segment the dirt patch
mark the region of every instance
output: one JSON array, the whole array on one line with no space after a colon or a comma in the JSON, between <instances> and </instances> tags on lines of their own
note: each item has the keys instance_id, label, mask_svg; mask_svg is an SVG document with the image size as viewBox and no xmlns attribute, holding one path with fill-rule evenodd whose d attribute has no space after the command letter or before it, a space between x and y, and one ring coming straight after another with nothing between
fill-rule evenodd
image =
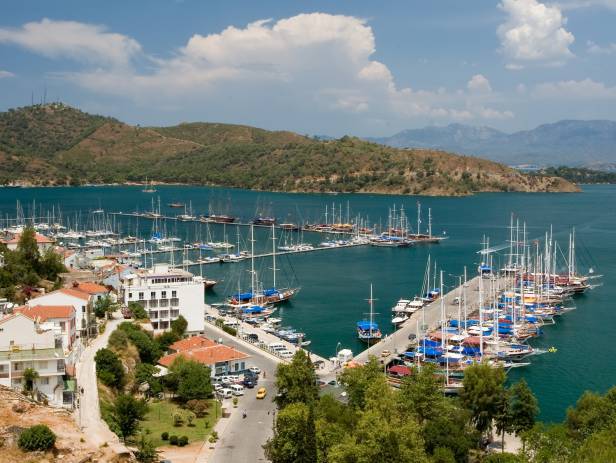
<instances>
[{"instance_id":1,"label":"dirt patch","mask_svg":"<svg viewBox=\"0 0 616 463\"><path fill-rule=\"evenodd\" d=\"M87 444L85 437L73 420L72 415L68 411L41 405L30 400L24 396L0 385L0 462L5 463L53 463L57 462L68 463L103 462L116 463L134 461L129 457L124 457L116 454L109 448L102 448L98 449ZM18 437L21 431L36 424L45 424L56 434L57 438L54 450L47 452L22 452L17 446Z\"/></svg>"}]
</instances>

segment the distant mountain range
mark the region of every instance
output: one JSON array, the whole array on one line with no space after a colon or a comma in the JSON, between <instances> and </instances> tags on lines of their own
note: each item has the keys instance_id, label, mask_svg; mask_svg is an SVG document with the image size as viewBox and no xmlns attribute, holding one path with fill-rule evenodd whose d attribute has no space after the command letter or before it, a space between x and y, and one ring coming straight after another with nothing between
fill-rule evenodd
<instances>
[{"instance_id":1,"label":"distant mountain range","mask_svg":"<svg viewBox=\"0 0 616 463\"><path fill-rule=\"evenodd\" d=\"M440 149L468 155L474 155L510 165L533 164L544 166L566 165L608 169L616 167L616 122L604 120L565 120L554 123L541 125L532 130L515 132L510 134L488 127L482 127L453 124L443 127L432 127L405 130L390 137L370 138L365 139L378 143L399 148L419 148Z\"/></svg>"}]
</instances>

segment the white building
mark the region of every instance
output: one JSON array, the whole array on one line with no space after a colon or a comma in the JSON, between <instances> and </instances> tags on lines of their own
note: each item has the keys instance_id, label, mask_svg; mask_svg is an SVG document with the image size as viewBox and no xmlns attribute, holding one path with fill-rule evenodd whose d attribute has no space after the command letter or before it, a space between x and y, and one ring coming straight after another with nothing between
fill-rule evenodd
<instances>
[{"instance_id":1,"label":"white building","mask_svg":"<svg viewBox=\"0 0 616 463\"><path fill-rule=\"evenodd\" d=\"M66 354L62 346L62 340L54 329L49 329L21 312L0 319L0 384L21 391L24 385L23 381L24 373L27 368L33 368L38 374L38 378L34 380L34 390L47 397L51 404L58 406L71 402L70 393L65 401L64 392L64 377L66 373L67 361Z\"/></svg>"},{"instance_id":2,"label":"white building","mask_svg":"<svg viewBox=\"0 0 616 463\"><path fill-rule=\"evenodd\" d=\"M86 335L86 327L94 321L95 323L95 316L92 308L93 300L93 296L89 294L74 288L64 288L42 295L27 301L28 307L34 307L38 305L47 306L64 306L69 305L74 307L75 311L75 319L78 336L82 337Z\"/></svg>"},{"instance_id":3,"label":"white building","mask_svg":"<svg viewBox=\"0 0 616 463\"><path fill-rule=\"evenodd\" d=\"M204 325L204 283L203 278L180 269L172 269L166 264L155 264L154 269L140 269L123 276L121 282L120 300L127 305L131 302L140 303L148 313L153 328L157 331L163 331L170 328L170 322L182 315L188 322L187 333L199 333L203 331Z\"/></svg>"},{"instance_id":4,"label":"white building","mask_svg":"<svg viewBox=\"0 0 616 463\"><path fill-rule=\"evenodd\" d=\"M50 329L55 332L56 338L60 338L63 349L67 354L73 351L77 341L76 330L75 310L73 306L69 305L63 306L45 306L40 305L31 307L26 306L21 308L15 309L16 312L20 312L38 322L42 329Z\"/></svg>"}]
</instances>

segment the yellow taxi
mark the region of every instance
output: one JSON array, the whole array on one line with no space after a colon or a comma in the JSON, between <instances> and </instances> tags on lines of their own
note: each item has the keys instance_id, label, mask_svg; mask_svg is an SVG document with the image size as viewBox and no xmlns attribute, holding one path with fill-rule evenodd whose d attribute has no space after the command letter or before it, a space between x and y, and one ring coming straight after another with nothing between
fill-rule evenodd
<instances>
[{"instance_id":1,"label":"yellow taxi","mask_svg":"<svg viewBox=\"0 0 616 463\"><path fill-rule=\"evenodd\" d=\"M267 394L266 388L262 387L258 389L256 396L257 399L264 399Z\"/></svg>"}]
</instances>

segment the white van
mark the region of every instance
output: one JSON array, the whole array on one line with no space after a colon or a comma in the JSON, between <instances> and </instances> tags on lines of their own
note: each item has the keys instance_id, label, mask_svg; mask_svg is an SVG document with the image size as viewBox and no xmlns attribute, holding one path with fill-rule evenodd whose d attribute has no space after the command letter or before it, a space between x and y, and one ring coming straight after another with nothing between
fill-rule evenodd
<instances>
[{"instance_id":1,"label":"white van","mask_svg":"<svg viewBox=\"0 0 616 463\"><path fill-rule=\"evenodd\" d=\"M236 384L232 385L229 388L235 396L240 396L244 395L244 387L240 385Z\"/></svg>"},{"instance_id":2,"label":"white van","mask_svg":"<svg viewBox=\"0 0 616 463\"><path fill-rule=\"evenodd\" d=\"M269 344L269 348L274 351L278 351L287 350L287 348L284 344L276 342Z\"/></svg>"},{"instance_id":3,"label":"white van","mask_svg":"<svg viewBox=\"0 0 616 463\"><path fill-rule=\"evenodd\" d=\"M221 399L228 399L232 397L233 395L233 391L229 388L224 388L217 392L217 393Z\"/></svg>"}]
</instances>

